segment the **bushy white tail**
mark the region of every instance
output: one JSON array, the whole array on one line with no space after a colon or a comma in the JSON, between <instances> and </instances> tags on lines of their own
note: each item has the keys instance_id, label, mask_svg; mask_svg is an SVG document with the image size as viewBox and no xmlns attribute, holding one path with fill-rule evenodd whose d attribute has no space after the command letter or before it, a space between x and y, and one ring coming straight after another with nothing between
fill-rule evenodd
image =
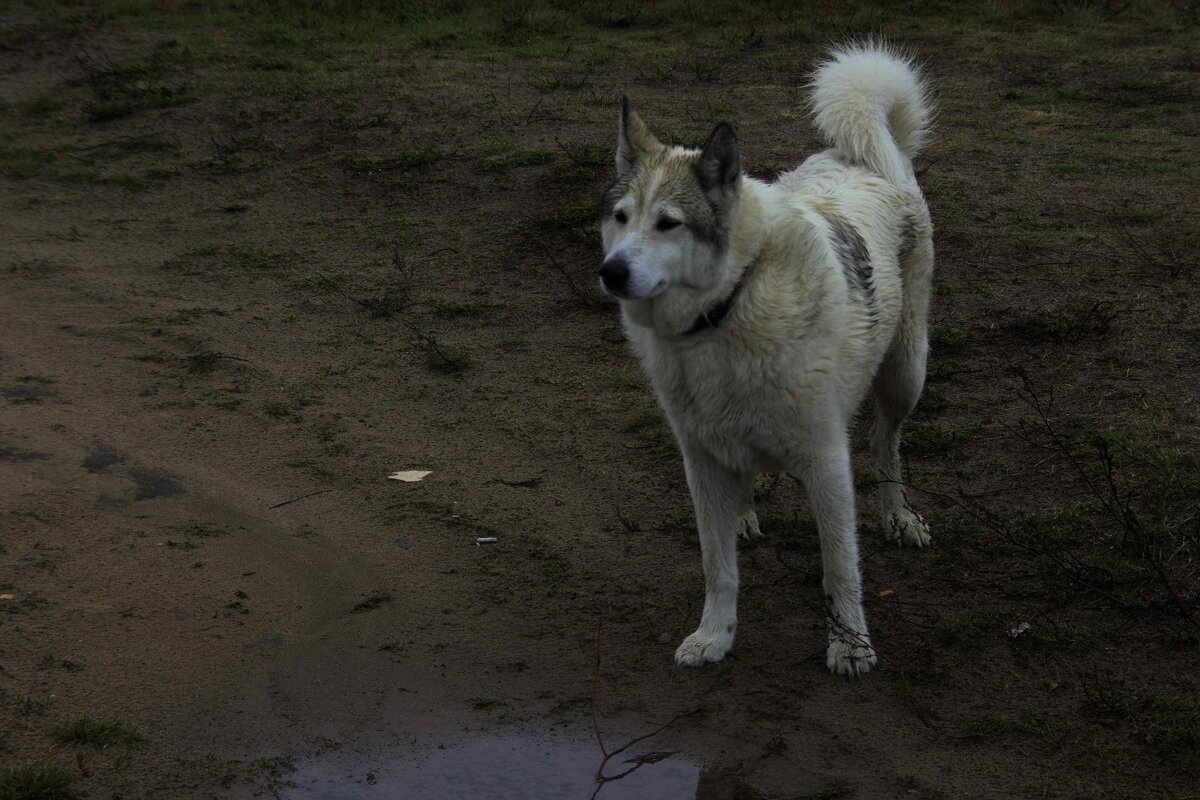
<instances>
[{"instance_id":1,"label":"bushy white tail","mask_svg":"<svg viewBox=\"0 0 1200 800\"><path fill-rule=\"evenodd\" d=\"M912 159L920 150L929 135L931 114L929 93L912 61L876 41L836 47L816 71L812 84L812 105L815 122L819 130L848 162L864 166L897 183L913 181Z\"/></svg>"}]
</instances>

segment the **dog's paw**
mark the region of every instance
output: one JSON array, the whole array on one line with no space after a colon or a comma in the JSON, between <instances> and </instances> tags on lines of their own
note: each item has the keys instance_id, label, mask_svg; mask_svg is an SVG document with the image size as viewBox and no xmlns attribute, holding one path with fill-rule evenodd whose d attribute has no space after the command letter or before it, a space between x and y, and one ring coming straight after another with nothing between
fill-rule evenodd
<instances>
[{"instance_id":1,"label":"dog's paw","mask_svg":"<svg viewBox=\"0 0 1200 800\"><path fill-rule=\"evenodd\" d=\"M762 536L758 519L755 512L751 510L741 517L738 523L737 530L738 537L748 540Z\"/></svg>"},{"instance_id":2,"label":"dog's paw","mask_svg":"<svg viewBox=\"0 0 1200 800\"><path fill-rule=\"evenodd\" d=\"M676 663L681 666L696 667L701 666L707 662L715 662L721 660L731 648L734 638L733 633L714 633L701 629L687 637L676 650L675 657Z\"/></svg>"},{"instance_id":3,"label":"dog's paw","mask_svg":"<svg viewBox=\"0 0 1200 800\"><path fill-rule=\"evenodd\" d=\"M852 677L862 676L877 663L877 656L868 636L848 633L831 634L827 655L827 666L832 673Z\"/></svg>"},{"instance_id":4,"label":"dog's paw","mask_svg":"<svg viewBox=\"0 0 1200 800\"><path fill-rule=\"evenodd\" d=\"M925 547L931 544L930 528L924 519L918 514L908 508L904 508L899 511L889 514L886 519L884 529L888 541L902 546Z\"/></svg>"}]
</instances>

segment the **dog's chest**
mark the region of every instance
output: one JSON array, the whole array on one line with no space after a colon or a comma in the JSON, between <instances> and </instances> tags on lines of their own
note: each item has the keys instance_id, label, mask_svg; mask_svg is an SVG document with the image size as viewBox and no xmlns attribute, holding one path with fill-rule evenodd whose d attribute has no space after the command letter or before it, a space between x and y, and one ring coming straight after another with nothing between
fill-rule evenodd
<instances>
[{"instance_id":1,"label":"dog's chest","mask_svg":"<svg viewBox=\"0 0 1200 800\"><path fill-rule=\"evenodd\" d=\"M771 446L763 434L776 426L772 423L786 404L786 392L771 378L776 366L750 354L714 347L696 348L682 352L666 349L646 353L642 361L660 400L678 433L709 451L727 463L747 466L762 461Z\"/></svg>"}]
</instances>

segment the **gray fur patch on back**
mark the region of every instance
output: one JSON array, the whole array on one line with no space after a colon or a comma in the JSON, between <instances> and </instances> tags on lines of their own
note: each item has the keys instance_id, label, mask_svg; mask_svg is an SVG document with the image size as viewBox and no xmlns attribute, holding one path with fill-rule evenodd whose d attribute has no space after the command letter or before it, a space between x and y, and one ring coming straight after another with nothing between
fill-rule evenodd
<instances>
[{"instance_id":1,"label":"gray fur patch on back","mask_svg":"<svg viewBox=\"0 0 1200 800\"><path fill-rule=\"evenodd\" d=\"M898 258L899 265L902 270L904 264L916 247L917 239L917 218L910 214L905 216L901 222L899 233Z\"/></svg>"},{"instance_id":2,"label":"gray fur patch on back","mask_svg":"<svg viewBox=\"0 0 1200 800\"><path fill-rule=\"evenodd\" d=\"M869 303L873 300L872 265L866 243L862 236L852 225L835 215L823 211L823 216L829 224L832 235L832 245L850 285L858 287Z\"/></svg>"}]
</instances>

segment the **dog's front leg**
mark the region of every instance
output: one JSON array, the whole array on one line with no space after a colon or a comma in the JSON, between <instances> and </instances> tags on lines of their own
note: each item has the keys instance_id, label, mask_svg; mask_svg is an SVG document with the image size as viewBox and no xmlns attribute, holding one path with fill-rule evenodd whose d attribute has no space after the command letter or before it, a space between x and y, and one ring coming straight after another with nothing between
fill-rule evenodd
<instances>
[{"instance_id":1,"label":"dog's front leg","mask_svg":"<svg viewBox=\"0 0 1200 800\"><path fill-rule=\"evenodd\" d=\"M835 673L851 676L865 674L876 662L876 654L870 642L861 600L861 577L859 569L854 495L848 444L837 440L820 449L816 456L802 465L797 471L805 486L818 528L823 566L823 580L829 636L827 667Z\"/></svg>"},{"instance_id":2,"label":"dog's front leg","mask_svg":"<svg viewBox=\"0 0 1200 800\"><path fill-rule=\"evenodd\" d=\"M701 548L706 593L703 614L699 628L682 642L675 654L676 663L685 666L697 666L721 660L732 647L736 629L736 612L738 581L737 552L737 530L742 511L748 506L751 482L749 478L726 469L701 450L685 446L683 450L686 474L694 505Z\"/></svg>"}]
</instances>

